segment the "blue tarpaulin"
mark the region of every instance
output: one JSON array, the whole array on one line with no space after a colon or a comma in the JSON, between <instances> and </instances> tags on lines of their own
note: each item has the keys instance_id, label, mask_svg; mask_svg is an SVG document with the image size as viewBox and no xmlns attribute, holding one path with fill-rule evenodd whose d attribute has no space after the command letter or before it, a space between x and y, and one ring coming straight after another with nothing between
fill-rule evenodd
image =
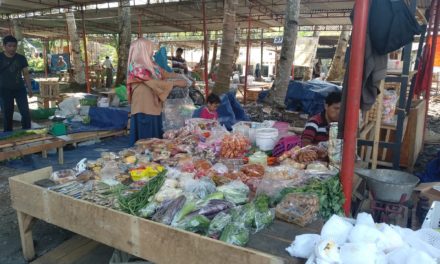
<instances>
[{"instance_id":1,"label":"blue tarpaulin","mask_svg":"<svg viewBox=\"0 0 440 264\"><path fill-rule=\"evenodd\" d=\"M324 81L318 80L313 80L308 82L294 81L290 81L285 99L285 103L287 110L294 111L302 112L310 115L314 115L319 113L324 110L325 99L329 93L337 91L341 92L341 87ZM259 93L259 103L267 96L268 91Z\"/></svg>"},{"instance_id":2,"label":"blue tarpaulin","mask_svg":"<svg viewBox=\"0 0 440 264\"><path fill-rule=\"evenodd\" d=\"M99 107L90 107L89 113L90 121L90 125L102 128L109 130L118 130L123 129L127 127L128 119L128 111L113 108Z\"/></svg>"}]
</instances>

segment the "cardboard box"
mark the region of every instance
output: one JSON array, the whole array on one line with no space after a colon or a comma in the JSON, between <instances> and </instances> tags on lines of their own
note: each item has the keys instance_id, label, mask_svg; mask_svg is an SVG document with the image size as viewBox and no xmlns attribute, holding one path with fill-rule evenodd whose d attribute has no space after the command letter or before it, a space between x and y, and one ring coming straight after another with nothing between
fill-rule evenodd
<instances>
[{"instance_id":1,"label":"cardboard box","mask_svg":"<svg viewBox=\"0 0 440 264\"><path fill-rule=\"evenodd\" d=\"M434 201L440 201L440 182L433 182L431 183L422 183L417 186L414 190L415 192L419 192L419 197L421 197L423 196L429 199L430 206Z\"/></svg>"}]
</instances>

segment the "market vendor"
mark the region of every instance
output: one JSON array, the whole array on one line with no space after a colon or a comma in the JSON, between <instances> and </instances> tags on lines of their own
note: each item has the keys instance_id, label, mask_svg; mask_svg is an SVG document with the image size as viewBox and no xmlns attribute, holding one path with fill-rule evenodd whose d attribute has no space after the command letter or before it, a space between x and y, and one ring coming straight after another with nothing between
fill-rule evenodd
<instances>
[{"instance_id":1,"label":"market vendor","mask_svg":"<svg viewBox=\"0 0 440 264\"><path fill-rule=\"evenodd\" d=\"M338 122L340 109L341 99L341 92L332 92L326 97L325 104L325 110L319 114L311 117L307 122L304 130L302 136L302 145L305 146L313 144L314 145L318 144L319 142L328 141L329 135L329 124L333 122Z\"/></svg>"},{"instance_id":2,"label":"market vendor","mask_svg":"<svg viewBox=\"0 0 440 264\"><path fill-rule=\"evenodd\" d=\"M140 38L131 43L129 54L127 83L128 99L131 104L130 135L130 144L133 145L138 139L153 138L161 138L163 133L162 122L162 110L165 101L173 87L185 88L188 83L184 80L167 80L171 78L175 79L180 77L178 74L166 72L157 65L152 58L154 54L154 44L146 39Z\"/></svg>"}]
</instances>

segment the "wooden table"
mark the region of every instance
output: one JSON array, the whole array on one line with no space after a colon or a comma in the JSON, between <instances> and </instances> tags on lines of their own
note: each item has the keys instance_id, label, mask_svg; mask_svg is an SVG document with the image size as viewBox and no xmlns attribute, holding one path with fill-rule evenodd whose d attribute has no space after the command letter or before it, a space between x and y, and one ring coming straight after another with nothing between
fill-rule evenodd
<instances>
[{"instance_id":1,"label":"wooden table","mask_svg":"<svg viewBox=\"0 0 440 264\"><path fill-rule=\"evenodd\" d=\"M54 137L50 135L31 135L18 139L8 139L0 141L0 161L23 156L26 155L38 153L42 153L43 157L47 158L47 151L53 149L58 149L58 160L59 164L64 164L64 158L63 151L64 141Z\"/></svg>"},{"instance_id":2,"label":"wooden table","mask_svg":"<svg viewBox=\"0 0 440 264\"><path fill-rule=\"evenodd\" d=\"M248 264L302 263L306 261L290 257L285 250L297 234L310 233L317 233L321 227L320 222L308 228L304 228L277 221L268 228L256 234L252 235L247 248L234 246L223 242L138 217L54 192L33 184L34 182L49 178L53 168L48 167L9 178L12 206L17 211L22 247L25 259L30 260L35 257L34 243L32 237L32 226L37 218L71 231L83 236L155 263L239 263Z\"/></svg>"}]
</instances>

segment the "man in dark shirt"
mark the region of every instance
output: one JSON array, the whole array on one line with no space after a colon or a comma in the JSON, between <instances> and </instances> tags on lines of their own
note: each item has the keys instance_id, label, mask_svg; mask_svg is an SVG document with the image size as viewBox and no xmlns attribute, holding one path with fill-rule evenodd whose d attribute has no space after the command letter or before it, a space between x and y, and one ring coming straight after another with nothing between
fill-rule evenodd
<instances>
[{"instance_id":1,"label":"man in dark shirt","mask_svg":"<svg viewBox=\"0 0 440 264\"><path fill-rule=\"evenodd\" d=\"M331 92L327 97L325 101L325 110L321 113L311 117L306 124L302 136L302 145L305 146L312 144L315 145L319 143L319 142L328 141L329 135L329 124L333 122L337 122L339 118L341 96L341 92Z\"/></svg>"},{"instance_id":2,"label":"man in dark shirt","mask_svg":"<svg viewBox=\"0 0 440 264\"><path fill-rule=\"evenodd\" d=\"M1 110L3 113L3 121L4 131L13 131L14 99L16 102L22 118L21 122L23 129L31 129L31 122L27 94L30 98L33 96L31 82L28 69L28 63L26 59L23 55L16 53L17 47L17 40L12 36L7 36L3 38L3 46L4 52L0 53L0 98ZM26 87L28 92L26 94Z\"/></svg>"},{"instance_id":3,"label":"man in dark shirt","mask_svg":"<svg viewBox=\"0 0 440 264\"><path fill-rule=\"evenodd\" d=\"M176 51L176 56L171 56L173 57L169 58L172 62L172 68L175 69L180 69L184 70L184 73L187 74L188 72L188 68L186 62L186 60L182 57L183 51L183 49L182 48L178 48Z\"/></svg>"}]
</instances>

